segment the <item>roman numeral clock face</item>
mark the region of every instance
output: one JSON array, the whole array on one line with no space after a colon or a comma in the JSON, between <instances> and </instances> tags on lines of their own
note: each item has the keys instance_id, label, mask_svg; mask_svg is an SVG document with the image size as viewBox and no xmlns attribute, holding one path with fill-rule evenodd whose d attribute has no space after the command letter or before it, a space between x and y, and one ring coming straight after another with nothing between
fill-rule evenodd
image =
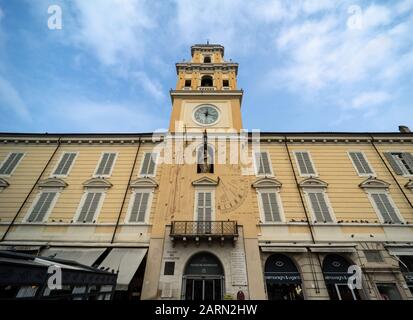
<instances>
[{"instance_id":1,"label":"roman numeral clock face","mask_svg":"<svg viewBox=\"0 0 413 320\"><path fill-rule=\"evenodd\" d=\"M194 118L196 122L202 125L211 125L217 122L219 118L219 112L218 110L215 106L211 105L207 105L206 104L198 106L194 112Z\"/></svg>"}]
</instances>

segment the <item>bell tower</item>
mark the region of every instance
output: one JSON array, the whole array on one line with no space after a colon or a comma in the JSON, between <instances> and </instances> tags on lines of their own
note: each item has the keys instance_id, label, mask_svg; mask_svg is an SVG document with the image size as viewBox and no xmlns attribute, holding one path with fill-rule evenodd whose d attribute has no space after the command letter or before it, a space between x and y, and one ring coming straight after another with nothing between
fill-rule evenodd
<instances>
[{"instance_id":1,"label":"bell tower","mask_svg":"<svg viewBox=\"0 0 413 320\"><path fill-rule=\"evenodd\" d=\"M191 46L191 60L181 62L176 64L177 78L176 88L170 92L172 103L172 111L169 130L171 132L202 132L206 130L209 132L225 132L229 130L239 131L242 129L241 106L243 91L237 89L237 80L238 64L224 59L224 47L219 44L199 44Z\"/></svg>"}]
</instances>

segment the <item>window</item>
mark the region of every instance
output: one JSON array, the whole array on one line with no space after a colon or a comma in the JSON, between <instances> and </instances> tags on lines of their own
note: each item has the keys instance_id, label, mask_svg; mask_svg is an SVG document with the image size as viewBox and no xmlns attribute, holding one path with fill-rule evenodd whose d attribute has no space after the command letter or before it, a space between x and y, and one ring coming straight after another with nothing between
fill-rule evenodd
<instances>
[{"instance_id":1,"label":"window","mask_svg":"<svg viewBox=\"0 0 413 320\"><path fill-rule=\"evenodd\" d=\"M370 192L370 199L372 200L373 206L378 214L382 219L382 223L402 223L397 213L397 209L393 203L393 202L388 194L384 192Z\"/></svg>"},{"instance_id":2,"label":"window","mask_svg":"<svg viewBox=\"0 0 413 320\"><path fill-rule=\"evenodd\" d=\"M61 158L53 174L55 176L67 176L72 166L77 155L77 153L64 153Z\"/></svg>"},{"instance_id":3,"label":"window","mask_svg":"<svg viewBox=\"0 0 413 320\"><path fill-rule=\"evenodd\" d=\"M141 167L140 174L142 176L155 176L156 169L157 153L145 153Z\"/></svg>"},{"instance_id":4,"label":"window","mask_svg":"<svg viewBox=\"0 0 413 320\"><path fill-rule=\"evenodd\" d=\"M256 152L255 155L255 161L256 175L272 175L271 165L270 162L270 158L268 152Z\"/></svg>"},{"instance_id":5,"label":"window","mask_svg":"<svg viewBox=\"0 0 413 320\"><path fill-rule=\"evenodd\" d=\"M164 273L164 275L174 275L175 262L165 262Z\"/></svg>"},{"instance_id":6,"label":"window","mask_svg":"<svg viewBox=\"0 0 413 320\"><path fill-rule=\"evenodd\" d=\"M376 263L380 263L384 261L380 251L378 250L366 250L364 252L367 262Z\"/></svg>"},{"instance_id":7,"label":"window","mask_svg":"<svg viewBox=\"0 0 413 320\"><path fill-rule=\"evenodd\" d=\"M191 80L185 80L185 87L191 87Z\"/></svg>"},{"instance_id":8,"label":"window","mask_svg":"<svg viewBox=\"0 0 413 320\"><path fill-rule=\"evenodd\" d=\"M145 192L139 191L133 193L133 196L131 200L131 205L130 205L128 222L141 222L141 223L146 221L147 212L149 207L150 194L149 190Z\"/></svg>"},{"instance_id":9,"label":"window","mask_svg":"<svg viewBox=\"0 0 413 320\"><path fill-rule=\"evenodd\" d=\"M46 220L49 214L53 207L58 193L56 191L53 191L49 192L41 192L35 201L26 220L26 221L31 222L42 222Z\"/></svg>"},{"instance_id":10,"label":"window","mask_svg":"<svg viewBox=\"0 0 413 320\"><path fill-rule=\"evenodd\" d=\"M103 153L100 160L98 167L97 167L95 172L95 176L110 176L113 168L114 163L116 159L117 154L115 153Z\"/></svg>"},{"instance_id":11,"label":"window","mask_svg":"<svg viewBox=\"0 0 413 320\"><path fill-rule=\"evenodd\" d=\"M360 176L370 176L374 175L374 173L365 156L362 152L349 152L349 155L356 170Z\"/></svg>"},{"instance_id":12,"label":"window","mask_svg":"<svg viewBox=\"0 0 413 320\"><path fill-rule=\"evenodd\" d=\"M326 197L328 196L322 191L309 191L308 193L307 191L308 198L310 202L313 214L314 217L317 222L333 222L332 216Z\"/></svg>"},{"instance_id":13,"label":"window","mask_svg":"<svg viewBox=\"0 0 413 320\"><path fill-rule=\"evenodd\" d=\"M95 222L95 217L100 209L101 204L102 202L104 193L102 192L93 192L89 191L84 194L83 198L79 207L78 212L77 222Z\"/></svg>"},{"instance_id":14,"label":"window","mask_svg":"<svg viewBox=\"0 0 413 320\"><path fill-rule=\"evenodd\" d=\"M16 168L19 163L22 159L24 155L24 153L10 153L6 159L3 162L0 167L0 175L4 175L7 176L11 175Z\"/></svg>"},{"instance_id":15,"label":"window","mask_svg":"<svg viewBox=\"0 0 413 320\"><path fill-rule=\"evenodd\" d=\"M262 215L264 219L265 222L280 222L282 221L281 216L281 206L276 192L259 192L261 200L262 210Z\"/></svg>"},{"instance_id":16,"label":"window","mask_svg":"<svg viewBox=\"0 0 413 320\"><path fill-rule=\"evenodd\" d=\"M211 63L211 57L209 56L205 56L204 59L204 63Z\"/></svg>"},{"instance_id":17,"label":"window","mask_svg":"<svg viewBox=\"0 0 413 320\"><path fill-rule=\"evenodd\" d=\"M212 87L213 85L213 78L210 76L203 76L201 80L201 86L204 87Z\"/></svg>"},{"instance_id":18,"label":"window","mask_svg":"<svg viewBox=\"0 0 413 320\"><path fill-rule=\"evenodd\" d=\"M307 152L295 152L296 161L297 161L301 176L305 176L316 175L316 172L314 168L312 160L309 153Z\"/></svg>"},{"instance_id":19,"label":"window","mask_svg":"<svg viewBox=\"0 0 413 320\"><path fill-rule=\"evenodd\" d=\"M223 87L229 87L229 80L223 80Z\"/></svg>"},{"instance_id":20,"label":"window","mask_svg":"<svg viewBox=\"0 0 413 320\"><path fill-rule=\"evenodd\" d=\"M411 153L403 152L386 152L384 154L394 171L397 175L402 175L406 176L413 175L413 156Z\"/></svg>"},{"instance_id":21,"label":"window","mask_svg":"<svg viewBox=\"0 0 413 320\"><path fill-rule=\"evenodd\" d=\"M195 220L198 221L212 221L213 211L213 206L212 199L213 193L210 191L197 191L196 196L196 216Z\"/></svg>"},{"instance_id":22,"label":"window","mask_svg":"<svg viewBox=\"0 0 413 320\"><path fill-rule=\"evenodd\" d=\"M204 165L205 161L204 160L205 155L204 154L204 145L201 145L197 150L197 173L214 173L214 148L208 144L207 149L207 166L205 169Z\"/></svg>"},{"instance_id":23,"label":"window","mask_svg":"<svg viewBox=\"0 0 413 320\"><path fill-rule=\"evenodd\" d=\"M397 288L396 284L392 283L377 283L376 285L382 299L383 300L402 300L401 296Z\"/></svg>"}]
</instances>

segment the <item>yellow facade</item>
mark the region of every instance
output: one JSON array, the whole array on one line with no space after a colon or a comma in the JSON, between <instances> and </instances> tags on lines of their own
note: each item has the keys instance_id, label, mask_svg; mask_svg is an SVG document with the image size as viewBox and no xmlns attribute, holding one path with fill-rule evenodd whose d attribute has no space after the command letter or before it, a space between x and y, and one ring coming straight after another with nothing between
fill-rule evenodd
<instances>
[{"instance_id":1,"label":"yellow facade","mask_svg":"<svg viewBox=\"0 0 413 320\"><path fill-rule=\"evenodd\" d=\"M241 291L247 299L284 298L292 293L285 288L300 288L300 297L306 299L329 299L351 297L361 299L381 299L394 288L401 299L413 299L411 283L400 263L401 258L413 255L413 190L411 181L413 174L397 174L385 154L393 152L413 154L413 135L409 132L381 133L267 133L257 136L245 134L248 165L231 161L233 154L230 143L236 141L239 154L243 153L241 105L243 92L238 89L236 80L238 64L224 60L224 48L219 45L193 45L191 61L177 64L177 88L171 91L172 108L169 132L154 136L141 134L47 135L0 134L0 164L6 161L10 153L24 153L23 157L10 175L0 175L0 248L23 251L36 249L38 254L49 248L69 248L80 250L103 248L105 256L117 247L147 251L142 270L134 275L142 282L135 297L145 299L183 299L197 296L188 285L207 281L202 275L190 273L192 258L206 252L220 260L223 274L209 277L220 286L222 296L236 298ZM340 287L343 283L327 277L325 262L336 255L360 267L363 273L362 286L356 293ZM214 172L199 172L198 163L188 161L203 145L204 131L214 152ZM280 274L272 278L268 263L275 257L293 262L299 275L295 280L280 280ZM28 221L42 193L51 191L59 193L43 221ZM102 192L103 197L92 221L77 221L89 192ZM130 222L136 193L148 193L148 207L143 221ZM388 214L397 222L387 223L373 202L376 193L385 194L394 211ZM252 146L256 145L268 155L270 173L258 174ZM320 208L324 217L329 212L332 221L320 221L311 202L312 193L323 193L327 209ZM115 158L110 173L103 178L95 173L104 153L115 153ZM275 195L278 220L268 221L262 193ZM351 151L362 153L373 173L360 175L350 155ZM76 157L67 175L60 177L54 175L65 153L75 153ZM146 153L156 152L161 160L150 175L142 174ZM302 174L297 153L308 153L315 173ZM210 209L209 220L199 220L200 194L211 194L211 209L204 202L202 209L205 214ZM235 228L232 233L214 232L219 221L222 227L234 221ZM379 253L383 260L373 262L366 258L366 251ZM181 222L196 233L176 231ZM167 263L174 263L173 273L166 271ZM179 146L188 153L179 152ZM203 105L213 106L202 110ZM127 287L118 290L133 290Z\"/></svg>"}]
</instances>

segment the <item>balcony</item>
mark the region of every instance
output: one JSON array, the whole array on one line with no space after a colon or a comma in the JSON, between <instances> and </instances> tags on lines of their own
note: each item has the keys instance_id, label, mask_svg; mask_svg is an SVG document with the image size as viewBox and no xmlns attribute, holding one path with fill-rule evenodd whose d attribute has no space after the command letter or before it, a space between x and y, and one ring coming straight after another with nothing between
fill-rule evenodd
<instances>
[{"instance_id":1,"label":"balcony","mask_svg":"<svg viewBox=\"0 0 413 320\"><path fill-rule=\"evenodd\" d=\"M238 226L236 221L173 221L171 224L170 236L172 241L181 240L185 243L189 240L193 240L198 244L200 240L205 239L211 243L215 239L219 239L222 245L227 238L233 241L236 241L238 237Z\"/></svg>"},{"instance_id":2,"label":"balcony","mask_svg":"<svg viewBox=\"0 0 413 320\"><path fill-rule=\"evenodd\" d=\"M202 86L198 87L198 90L203 91L215 91L216 89L216 87L210 86Z\"/></svg>"}]
</instances>

